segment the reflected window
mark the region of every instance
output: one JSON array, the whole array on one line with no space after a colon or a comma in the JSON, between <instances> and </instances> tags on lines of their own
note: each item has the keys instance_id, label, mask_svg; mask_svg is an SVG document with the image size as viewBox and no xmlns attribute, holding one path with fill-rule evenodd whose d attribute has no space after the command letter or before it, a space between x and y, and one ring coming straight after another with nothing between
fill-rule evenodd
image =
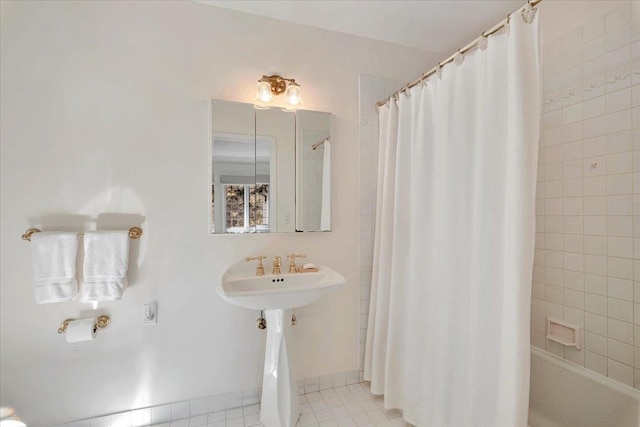
<instances>
[{"instance_id":1,"label":"reflected window","mask_svg":"<svg viewBox=\"0 0 640 427\"><path fill-rule=\"evenodd\" d=\"M250 187L247 185L225 185L226 225L227 231L234 232L245 231L245 224L249 224L248 217L248 208L245 213L245 207L249 208L245 201L245 188Z\"/></svg>"},{"instance_id":2,"label":"reflected window","mask_svg":"<svg viewBox=\"0 0 640 427\"><path fill-rule=\"evenodd\" d=\"M253 229L258 232L269 232L269 183L259 183L255 185L239 184L230 184L224 185L225 197L224 215L226 226L226 231L230 233L242 233L247 232ZM215 208L212 204L212 218L215 218ZM215 190L212 185L212 195Z\"/></svg>"},{"instance_id":3,"label":"reflected window","mask_svg":"<svg viewBox=\"0 0 640 427\"><path fill-rule=\"evenodd\" d=\"M255 213L255 215L251 226L256 226L258 231L269 232L269 184L263 183L250 187L250 210Z\"/></svg>"}]
</instances>

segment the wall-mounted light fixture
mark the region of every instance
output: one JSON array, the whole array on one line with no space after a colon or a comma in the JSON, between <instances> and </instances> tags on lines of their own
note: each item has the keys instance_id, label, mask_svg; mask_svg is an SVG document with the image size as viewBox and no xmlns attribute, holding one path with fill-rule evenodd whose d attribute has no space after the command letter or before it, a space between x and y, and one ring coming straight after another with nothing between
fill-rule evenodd
<instances>
[{"instance_id":1,"label":"wall-mounted light fixture","mask_svg":"<svg viewBox=\"0 0 640 427\"><path fill-rule=\"evenodd\" d=\"M0 407L0 426L5 427L26 427L26 424L20 420L20 419L15 413L14 408L6 407Z\"/></svg>"},{"instance_id":2,"label":"wall-mounted light fixture","mask_svg":"<svg viewBox=\"0 0 640 427\"><path fill-rule=\"evenodd\" d=\"M291 111L296 107L302 104L300 85L296 83L294 79L284 78L278 75L264 76L258 81L256 99L261 105L256 105L256 108L268 108L268 104L273 100L274 96L278 96L284 93L285 95L287 104L289 105L286 110Z\"/></svg>"}]
</instances>

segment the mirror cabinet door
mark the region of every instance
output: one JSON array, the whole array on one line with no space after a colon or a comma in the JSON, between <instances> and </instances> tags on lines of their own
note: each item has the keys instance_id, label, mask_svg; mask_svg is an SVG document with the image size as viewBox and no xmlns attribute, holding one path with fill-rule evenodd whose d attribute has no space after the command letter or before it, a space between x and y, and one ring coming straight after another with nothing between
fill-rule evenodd
<instances>
[{"instance_id":1,"label":"mirror cabinet door","mask_svg":"<svg viewBox=\"0 0 640 427\"><path fill-rule=\"evenodd\" d=\"M256 217L255 221L258 231L273 232L295 232L294 222L295 208L295 138L295 112L285 112L277 108L272 108L267 110L255 110L256 118L256 178L259 190L256 194L255 211Z\"/></svg>"},{"instance_id":2,"label":"mirror cabinet door","mask_svg":"<svg viewBox=\"0 0 640 427\"><path fill-rule=\"evenodd\" d=\"M311 111L286 112L278 108L256 110L252 104L212 100L212 133L211 214L210 229L213 234L313 231L327 231L331 230L330 159L330 114Z\"/></svg>"},{"instance_id":3,"label":"mirror cabinet door","mask_svg":"<svg viewBox=\"0 0 640 427\"><path fill-rule=\"evenodd\" d=\"M211 232L216 234L231 233L247 233L256 231L255 216L251 211L251 193L256 191L256 168L255 111L252 105L248 104L224 101L212 101L212 179Z\"/></svg>"},{"instance_id":4,"label":"mirror cabinet door","mask_svg":"<svg viewBox=\"0 0 640 427\"><path fill-rule=\"evenodd\" d=\"M330 113L298 110L297 114L296 163L297 196L296 201L296 231L331 231L331 186L330 173L331 169L330 154Z\"/></svg>"}]
</instances>

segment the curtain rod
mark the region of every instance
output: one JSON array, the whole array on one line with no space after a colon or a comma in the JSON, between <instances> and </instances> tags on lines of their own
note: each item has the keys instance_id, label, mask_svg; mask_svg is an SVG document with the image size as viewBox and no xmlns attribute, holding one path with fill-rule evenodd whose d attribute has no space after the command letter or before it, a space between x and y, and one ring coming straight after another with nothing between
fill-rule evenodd
<instances>
[{"instance_id":1,"label":"curtain rod","mask_svg":"<svg viewBox=\"0 0 640 427\"><path fill-rule=\"evenodd\" d=\"M311 146L312 150L314 150L314 151L319 147L327 142L329 142L329 139L327 138L323 140L316 143Z\"/></svg>"},{"instance_id":2,"label":"curtain rod","mask_svg":"<svg viewBox=\"0 0 640 427\"><path fill-rule=\"evenodd\" d=\"M528 0L527 4L522 6L512 13L508 15L505 20L495 25L488 30L483 32L480 37L477 38L460 49L455 53L443 61L437 64L435 67L424 73L418 78L403 87L384 100L376 103L376 107L381 107L390 101L395 96L414 87L438 71L443 66L453 61L458 54L465 54L478 45L480 39L494 34L503 28L513 14L523 12L526 8L535 6L543 0Z\"/></svg>"}]
</instances>

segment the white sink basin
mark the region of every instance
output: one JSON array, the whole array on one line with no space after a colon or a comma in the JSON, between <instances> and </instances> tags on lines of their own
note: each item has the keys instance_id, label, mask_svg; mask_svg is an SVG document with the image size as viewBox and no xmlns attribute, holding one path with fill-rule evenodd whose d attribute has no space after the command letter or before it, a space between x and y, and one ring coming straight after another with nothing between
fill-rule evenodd
<instances>
[{"instance_id":1,"label":"white sink basin","mask_svg":"<svg viewBox=\"0 0 640 427\"><path fill-rule=\"evenodd\" d=\"M234 272L232 267L223 275L220 291L221 296L231 303L244 308L259 310L276 309L286 310L308 305L326 297L346 284L346 279L341 275L328 267L318 266L318 272L258 276Z\"/></svg>"}]
</instances>

